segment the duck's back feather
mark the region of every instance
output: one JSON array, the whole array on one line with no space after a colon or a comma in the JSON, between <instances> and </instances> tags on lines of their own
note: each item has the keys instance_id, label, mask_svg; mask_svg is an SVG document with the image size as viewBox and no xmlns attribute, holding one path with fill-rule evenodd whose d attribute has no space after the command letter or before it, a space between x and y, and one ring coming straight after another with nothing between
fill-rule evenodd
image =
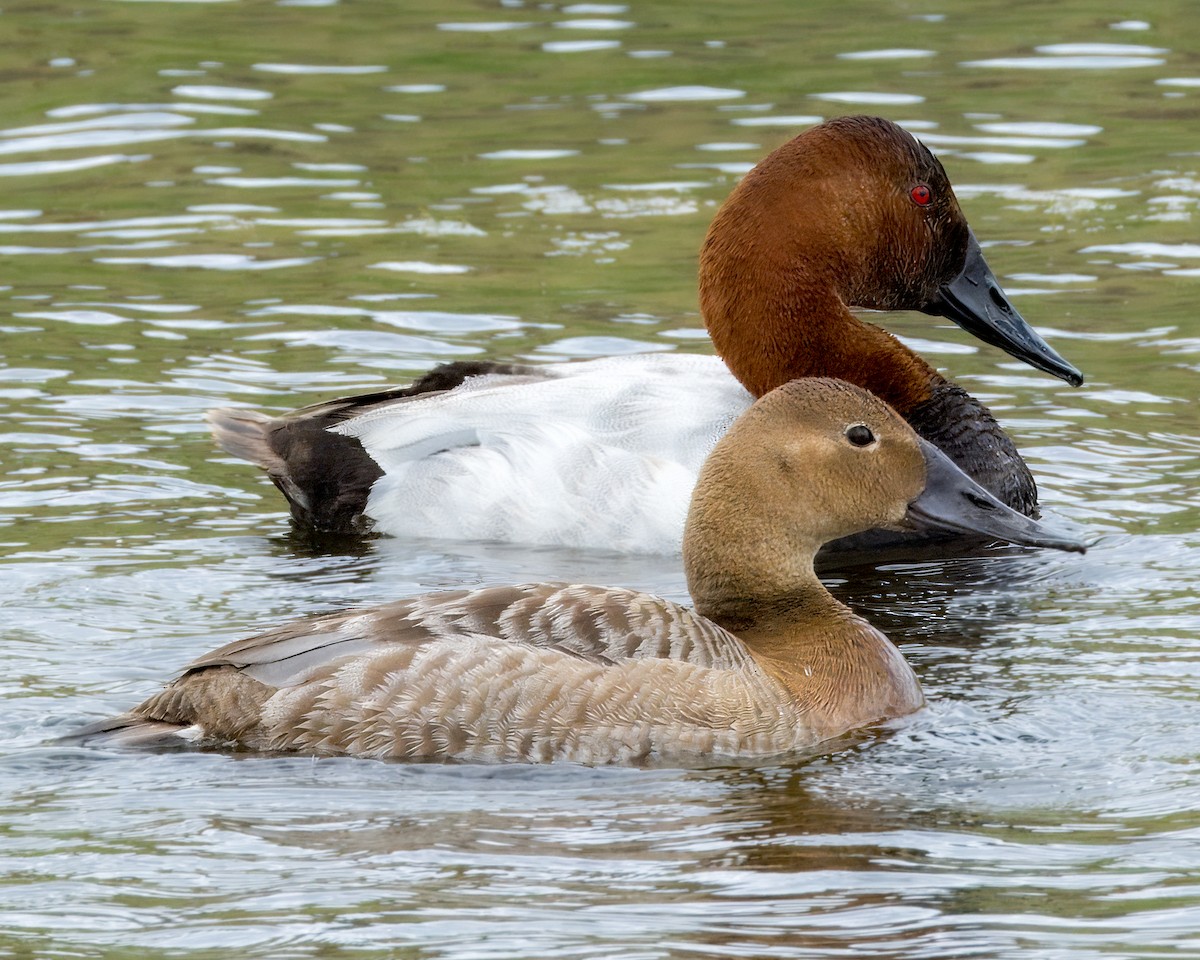
<instances>
[{"instance_id":1,"label":"duck's back feather","mask_svg":"<svg viewBox=\"0 0 1200 960\"><path fill-rule=\"evenodd\" d=\"M630 590L559 584L537 584L428 595L362 612L307 620L228 645L195 662L179 680L103 731L124 743L160 740L167 724L189 739L239 743L256 749L412 759L539 760L572 759L593 763L718 754L772 754L811 744L826 734L795 722L800 714L788 692L759 668L739 639L680 605Z\"/></svg>"},{"instance_id":2,"label":"duck's back feather","mask_svg":"<svg viewBox=\"0 0 1200 960\"><path fill-rule=\"evenodd\" d=\"M551 544L644 552L677 553L687 504L701 462L730 424L752 400L716 357L652 354L538 367L535 374L478 376L453 391L374 408L334 426L331 431L357 440L383 473L372 486L365 510L380 533Z\"/></svg>"},{"instance_id":3,"label":"duck's back feather","mask_svg":"<svg viewBox=\"0 0 1200 960\"><path fill-rule=\"evenodd\" d=\"M359 613L335 614L292 623L277 629L228 644L189 664L189 671L228 664L273 687L293 686L310 671L375 647L422 644L474 637L490 637L534 648L549 649L600 665L635 659L670 659L721 669L738 668L751 661L742 642L731 634L679 604L632 590L560 583L538 583L441 592L381 605Z\"/></svg>"}]
</instances>

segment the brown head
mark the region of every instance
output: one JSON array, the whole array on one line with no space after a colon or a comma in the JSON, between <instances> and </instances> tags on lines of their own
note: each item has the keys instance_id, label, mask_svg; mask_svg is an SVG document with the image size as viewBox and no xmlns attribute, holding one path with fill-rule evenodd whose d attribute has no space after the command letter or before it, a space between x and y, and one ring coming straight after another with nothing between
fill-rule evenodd
<instances>
[{"instance_id":1,"label":"brown head","mask_svg":"<svg viewBox=\"0 0 1200 960\"><path fill-rule=\"evenodd\" d=\"M760 395L796 376L834 376L852 382L884 398L904 413L927 399L937 372L885 331L855 319L848 307L921 310L950 317L982 338L1067 379L1079 374L1038 338L1007 301L979 252L942 165L925 146L896 124L877 117L843 117L810 128L769 155L739 183L713 220L700 255L700 305L718 353L752 394ZM969 284L983 293L978 302L949 305L945 294L970 263L976 272ZM996 325L1007 325L1013 329L993 332Z\"/></svg>"},{"instance_id":2,"label":"brown head","mask_svg":"<svg viewBox=\"0 0 1200 960\"><path fill-rule=\"evenodd\" d=\"M682 549L689 587L698 611L725 625L745 611L799 604L823 591L813 571L813 558L823 543L873 528L951 531L1024 544L1082 551L1083 545L1007 508L971 480L932 445L921 439L895 411L868 392L840 380L809 378L788 382L757 401L718 443L701 470L691 502Z\"/></svg>"},{"instance_id":3,"label":"brown head","mask_svg":"<svg viewBox=\"0 0 1200 960\"><path fill-rule=\"evenodd\" d=\"M757 401L718 443L701 470L691 502L684 536L683 555L690 591L699 612L711 617L728 604L758 606L804 593L815 580L812 560L823 543L874 527L896 527L925 484L925 465L915 433L891 408L864 391L842 381L814 378L792 381Z\"/></svg>"}]
</instances>

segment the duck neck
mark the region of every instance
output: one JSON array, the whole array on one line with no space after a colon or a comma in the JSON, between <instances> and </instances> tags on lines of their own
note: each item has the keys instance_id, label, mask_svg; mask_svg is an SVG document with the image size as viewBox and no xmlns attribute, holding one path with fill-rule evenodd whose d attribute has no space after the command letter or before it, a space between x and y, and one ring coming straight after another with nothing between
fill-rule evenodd
<instances>
[{"instance_id":1,"label":"duck neck","mask_svg":"<svg viewBox=\"0 0 1200 960\"><path fill-rule=\"evenodd\" d=\"M729 550L722 551L723 557L718 559L710 555L698 560L692 556L685 541L684 559L690 593L698 613L740 637L744 635L762 636L764 626L778 622L796 611L825 618L850 613L828 592L815 573L811 559L779 565L759 563L751 556L728 557Z\"/></svg>"},{"instance_id":2,"label":"duck neck","mask_svg":"<svg viewBox=\"0 0 1200 960\"><path fill-rule=\"evenodd\" d=\"M692 496L682 544L683 559L689 592L699 613L739 635L775 610L797 607L825 609L832 599L814 571L814 558L823 538L818 531L821 517L813 515L811 524L796 521L815 512L812 506L778 496L779 476L766 464L758 471L745 471L740 450L726 437L705 463ZM730 509L730 503L753 503L753 509Z\"/></svg>"},{"instance_id":3,"label":"duck neck","mask_svg":"<svg viewBox=\"0 0 1200 960\"><path fill-rule=\"evenodd\" d=\"M865 624L830 594L815 572L813 559L817 544L776 543L774 538L749 538L729 529L720 541L708 540L708 549L700 553L693 548L695 540L685 534L684 561L690 595L694 600L696 612L740 637L755 654L783 661L796 657L804 661L811 636L840 634L845 624ZM690 516L688 534L696 532Z\"/></svg>"},{"instance_id":4,"label":"duck neck","mask_svg":"<svg viewBox=\"0 0 1200 960\"><path fill-rule=\"evenodd\" d=\"M879 283L868 268L868 257L856 248L853 236L820 221L785 227L798 214L786 208L788 198L753 195L766 187L751 182L735 193L714 220L700 254L700 308L714 346L733 374L756 397L794 378L815 376L837 377L870 391L903 414L930 399L932 386L944 381L930 365L881 328L856 318L848 305L884 305L869 293ZM777 219L749 215L755 209L771 210Z\"/></svg>"},{"instance_id":5,"label":"duck neck","mask_svg":"<svg viewBox=\"0 0 1200 960\"><path fill-rule=\"evenodd\" d=\"M945 381L932 367L882 328L858 319L835 292L800 288L717 291L712 282L701 285L702 311L716 350L739 381L757 397L794 378L817 376L833 377L855 384L882 398L903 414L928 401L935 386Z\"/></svg>"},{"instance_id":6,"label":"duck neck","mask_svg":"<svg viewBox=\"0 0 1200 960\"><path fill-rule=\"evenodd\" d=\"M814 557L821 544L817 538L807 539L795 532L803 525L789 524L786 514L803 508L792 503L779 503L768 488L746 490L744 483L740 492L753 497L757 511L748 521L745 513L727 510L731 492L722 483L726 475L712 472L714 456L704 468L717 483L699 483L694 493L683 541L683 559L689 590L696 612L743 639L755 654L784 662L796 656L804 661L811 636L831 636L840 633L846 623L866 626L827 591L814 570Z\"/></svg>"}]
</instances>

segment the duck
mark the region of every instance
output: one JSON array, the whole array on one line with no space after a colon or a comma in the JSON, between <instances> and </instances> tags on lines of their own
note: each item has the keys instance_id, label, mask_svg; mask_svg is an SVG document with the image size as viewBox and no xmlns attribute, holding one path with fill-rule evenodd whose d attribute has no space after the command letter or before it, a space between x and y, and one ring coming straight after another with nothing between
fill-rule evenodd
<instances>
[{"instance_id":1,"label":"duck","mask_svg":"<svg viewBox=\"0 0 1200 960\"><path fill-rule=\"evenodd\" d=\"M397 760L610 764L685 764L725 758L756 759L805 752L845 733L918 711L924 702L918 679L898 649L883 634L831 596L814 571L814 558L821 544L869 528L954 530L1028 545L1082 552L1086 545L998 502L877 397L845 381L807 377L779 386L751 405L715 444L693 489L683 544L684 567L693 608L629 589L562 583L489 586L429 594L369 608L302 619L232 643L194 661L179 678L132 710L79 735L142 748L170 743L265 752Z\"/></svg>"},{"instance_id":2,"label":"duck","mask_svg":"<svg viewBox=\"0 0 1200 960\"><path fill-rule=\"evenodd\" d=\"M763 159L738 183L711 223L699 257L699 306L717 356L653 353L544 364L468 361L441 365L411 385L319 403L278 417L243 408L220 408L207 414L216 443L227 452L261 466L286 498L296 529L319 535L384 535L553 545L636 553L679 554L688 498L703 460L734 419L758 397L797 377L835 377L878 395L999 500L1031 518L1040 515L1035 480L1014 444L987 408L881 327L851 313L851 307L882 311L915 310L947 318L977 337L1075 386L1084 379L1021 317L990 270L939 160L909 132L882 117L853 116L828 120L799 134ZM841 546L881 547L878 531ZM913 534L892 535L881 542L917 542Z\"/></svg>"}]
</instances>

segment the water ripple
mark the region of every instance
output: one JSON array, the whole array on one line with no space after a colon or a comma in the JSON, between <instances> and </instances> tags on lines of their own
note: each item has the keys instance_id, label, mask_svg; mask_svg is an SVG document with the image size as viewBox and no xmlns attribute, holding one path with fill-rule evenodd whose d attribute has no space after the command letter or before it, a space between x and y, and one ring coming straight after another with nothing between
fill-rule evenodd
<instances>
[{"instance_id":1,"label":"water ripple","mask_svg":"<svg viewBox=\"0 0 1200 960\"><path fill-rule=\"evenodd\" d=\"M274 95L270 92L253 88L190 84L174 87L171 92L179 97L189 97L205 100L211 99L224 100L255 101L271 99Z\"/></svg>"},{"instance_id":2,"label":"water ripple","mask_svg":"<svg viewBox=\"0 0 1200 960\"><path fill-rule=\"evenodd\" d=\"M542 49L547 52L554 53L577 53L616 49L622 46L621 41L609 40L581 40L579 41L549 41L542 44Z\"/></svg>"},{"instance_id":3,"label":"water ripple","mask_svg":"<svg viewBox=\"0 0 1200 960\"><path fill-rule=\"evenodd\" d=\"M286 63L257 63L251 68L263 72L288 75L363 75L387 72L389 68L384 65L330 65Z\"/></svg>"},{"instance_id":4,"label":"water ripple","mask_svg":"<svg viewBox=\"0 0 1200 960\"><path fill-rule=\"evenodd\" d=\"M11 163L0 163L0 176L35 176L47 174L56 174L77 172L115 164L139 163L151 158L147 155L107 154L103 155L65 160L45 160Z\"/></svg>"},{"instance_id":5,"label":"water ripple","mask_svg":"<svg viewBox=\"0 0 1200 960\"><path fill-rule=\"evenodd\" d=\"M745 92L737 89L712 87L700 85L676 86L645 90L624 95L625 99L648 103L693 102L720 101L745 97Z\"/></svg>"},{"instance_id":6,"label":"water ripple","mask_svg":"<svg viewBox=\"0 0 1200 960\"><path fill-rule=\"evenodd\" d=\"M920 59L937 56L936 51L924 49L902 48L883 48L880 49L841 53L837 54L838 59L851 60L887 60Z\"/></svg>"},{"instance_id":7,"label":"water ripple","mask_svg":"<svg viewBox=\"0 0 1200 960\"><path fill-rule=\"evenodd\" d=\"M1142 68L1161 65L1165 62L1162 58L1126 56L1109 56L1073 54L1060 56L1014 57L969 61L962 62L961 66L979 68L1066 70L1072 69L1093 70L1107 70L1129 68Z\"/></svg>"},{"instance_id":8,"label":"water ripple","mask_svg":"<svg viewBox=\"0 0 1200 960\"><path fill-rule=\"evenodd\" d=\"M193 268L222 271L241 270L260 271L303 266L319 261L320 257L301 257L270 259L261 259L249 254L181 254L151 257L96 257L98 263L126 265L144 265L169 268Z\"/></svg>"},{"instance_id":9,"label":"water ripple","mask_svg":"<svg viewBox=\"0 0 1200 960\"><path fill-rule=\"evenodd\" d=\"M482 33L505 32L528 28L535 25L529 22L505 21L465 21L461 22L446 22L437 24L437 30L451 32Z\"/></svg>"},{"instance_id":10,"label":"water ripple","mask_svg":"<svg viewBox=\"0 0 1200 960\"><path fill-rule=\"evenodd\" d=\"M167 8L91 5L81 26L54 0L44 9L5 9L5 22L27 40L27 70L9 71L0 176L19 177L0 216L6 305L0 372L0 565L6 669L0 677L0 870L0 954L192 954L303 958L324 952L471 960L483 957L1056 957L1197 953L1197 865L1200 861L1196 570L1200 567L1200 451L1195 412L1200 346L1193 301L1200 188L1187 113L1199 81L1166 22L1122 25L1080 0L1046 6L1035 25L979 20L983 45L964 46L952 16L887 10L846 30L805 30L798 61L785 5L672 9L668 23L626 3L444 5L391 4L387 21L326 0ZM924 318L896 313L887 324L996 411L1030 463L1049 517L1095 543L1084 558L994 547L982 556L827 572L832 588L897 642L920 676L930 705L919 714L787 762L687 770L500 769L71 748L51 738L138 702L200 652L287 619L444 588L554 578L633 585L684 600L679 563L492 544L397 540L318 545L290 532L285 507L268 477L214 447L201 416L212 406L249 404L273 412L408 381L446 358L550 360L660 349L711 351L695 302L695 254L711 216L738 176L772 146L821 119L798 109L855 103L807 97L820 92L904 96L881 106L940 151L994 268L1042 331L1090 375L1076 391ZM812 25L846 19L837 4L809 4ZM1057 69L1059 110L1045 98L1043 69ZM765 69L787 47L794 70ZM1100 36L1147 43L1096 46Z\"/></svg>"},{"instance_id":11,"label":"water ripple","mask_svg":"<svg viewBox=\"0 0 1200 960\"><path fill-rule=\"evenodd\" d=\"M878 106L895 106L912 105L924 102L925 97L919 95L881 92L861 91L844 91L840 92L815 93L809 94L810 98L838 103L859 104Z\"/></svg>"}]
</instances>

